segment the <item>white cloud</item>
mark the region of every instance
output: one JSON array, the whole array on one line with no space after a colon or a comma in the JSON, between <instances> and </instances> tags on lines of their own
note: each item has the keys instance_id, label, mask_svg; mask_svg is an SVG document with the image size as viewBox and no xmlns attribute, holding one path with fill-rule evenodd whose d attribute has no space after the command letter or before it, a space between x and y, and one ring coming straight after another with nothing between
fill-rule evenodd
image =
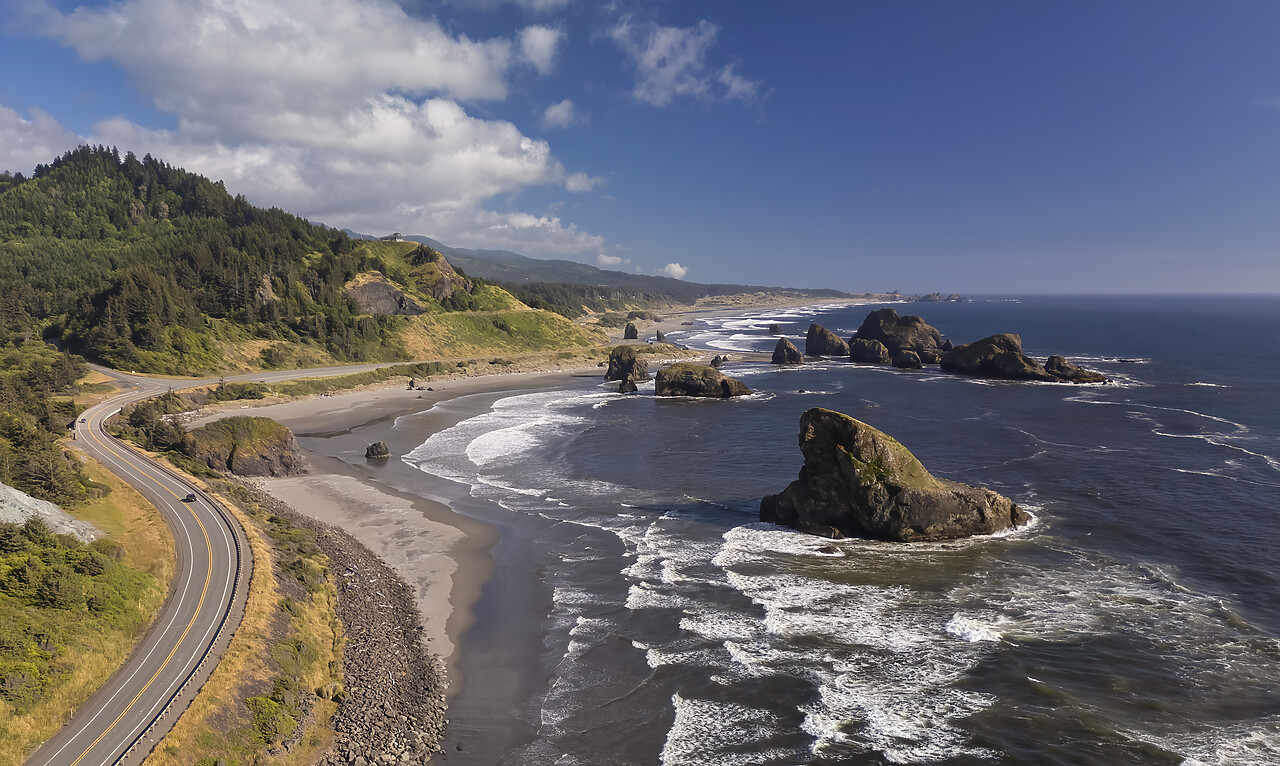
<instances>
[{"instance_id":1,"label":"white cloud","mask_svg":"<svg viewBox=\"0 0 1280 766\"><path fill-rule=\"evenodd\" d=\"M683 279L687 274L689 269L678 263L673 262L665 265L657 271L659 274L671 277L677 279Z\"/></svg>"},{"instance_id":2,"label":"white cloud","mask_svg":"<svg viewBox=\"0 0 1280 766\"><path fill-rule=\"evenodd\" d=\"M180 0L125 0L106 7L83 7L65 15L46 4L30 5L44 33L73 47L85 58L110 60L125 69L162 110L176 114L176 129L151 131L120 117L97 124L88 140L153 155L226 183L258 204L276 205L320 222L362 230L429 234L452 244L525 248L540 253L590 252L603 246L602 240L558 219L489 211L484 207L498 195L515 195L528 186L556 185L587 190L599 182L583 174L567 173L546 142L526 136L511 122L473 117L454 99L500 99L506 96L508 69L524 58L536 67L550 66L561 33L546 27L526 27L518 46L507 39L479 41L449 34L434 21L412 17L390 0L276 0L268 5L244 0L192 3ZM65 141L42 162L76 143Z\"/></svg>"},{"instance_id":3,"label":"white cloud","mask_svg":"<svg viewBox=\"0 0 1280 766\"><path fill-rule=\"evenodd\" d=\"M563 31L543 25L534 25L524 28L520 33L521 58L535 67L539 75L546 75L551 72L556 51L563 37Z\"/></svg>"},{"instance_id":4,"label":"white cloud","mask_svg":"<svg viewBox=\"0 0 1280 766\"><path fill-rule=\"evenodd\" d=\"M567 128L576 123L582 121L572 100L566 98L560 102L547 107L542 114L541 124L545 128Z\"/></svg>"},{"instance_id":5,"label":"white cloud","mask_svg":"<svg viewBox=\"0 0 1280 766\"><path fill-rule=\"evenodd\" d=\"M75 147L80 141L76 135L62 127L53 117L38 109L32 108L25 119L16 111L0 105L0 169L30 175L37 164L46 164L56 157Z\"/></svg>"},{"instance_id":6,"label":"white cloud","mask_svg":"<svg viewBox=\"0 0 1280 766\"><path fill-rule=\"evenodd\" d=\"M573 0L452 0L452 4L465 6L485 10L490 10L500 5L504 2L520 6L526 10L537 13L547 13L561 10L568 6Z\"/></svg>"},{"instance_id":7,"label":"white cloud","mask_svg":"<svg viewBox=\"0 0 1280 766\"><path fill-rule=\"evenodd\" d=\"M624 16L610 32L610 36L636 69L638 78L632 95L638 100L657 107L667 106L677 97L683 96L698 99L726 98L748 101L754 98L759 85L735 74L731 65L712 75L706 63L707 54L715 42L719 28L703 19L691 27L665 27L652 22L635 24L629 16Z\"/></svg>"},{"instance_id":8,"label":"white cloud","mask_svg":"<svg viewBox=\"0 0 1280 766\"><path fill-rule=\"evenodd\" d=\"M565 180L565 186L568 191L574 193L582 193L590 191L603 182L604 179L600 177L592 177L580 172L568 176Z\"/></svg>"},{"instance_id":9,"label":"white cloud","mask_svg":"<svg viewBox=\"0 0 1280 766\"><path fill-rule=\"evenodd\" d=\"M629 259L618 256L613 256L603 253L599 253L596 258L598 265L606 267L615 267L629 263Z\"/></svg>"}]
</instances>

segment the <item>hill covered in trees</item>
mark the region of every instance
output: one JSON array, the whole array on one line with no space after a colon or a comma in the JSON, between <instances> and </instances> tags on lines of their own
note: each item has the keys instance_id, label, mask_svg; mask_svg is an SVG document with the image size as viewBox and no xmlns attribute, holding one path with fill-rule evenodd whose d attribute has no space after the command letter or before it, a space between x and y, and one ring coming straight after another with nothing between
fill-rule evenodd
<instances>
[{"instance_id":1,"label":"hill covered in trees","mask_svg":"<svg viewBox=\"0 0 1280 766\"><path fill-rule=\"evenodd\" d=\"M5 336L40 337L113 367L167 373L212 372L235 368L401 360L428 344L407 337L428 332L429 317L455 312L528 310L504 291L455 271L438 253L413 243L359 242L340 231L309 222L277 208L257 208L218 183L151 157L121 156L116 149L83 146L35 169L34 177L0 174L0 330ZM418 311L386 311L361 303L351 284L376 279L409 296ZM562 327L538 327L540 338L565 336L571 346L588 344ZM467 335L483 346L484 333Z\"/></svg>"}]
</instances>

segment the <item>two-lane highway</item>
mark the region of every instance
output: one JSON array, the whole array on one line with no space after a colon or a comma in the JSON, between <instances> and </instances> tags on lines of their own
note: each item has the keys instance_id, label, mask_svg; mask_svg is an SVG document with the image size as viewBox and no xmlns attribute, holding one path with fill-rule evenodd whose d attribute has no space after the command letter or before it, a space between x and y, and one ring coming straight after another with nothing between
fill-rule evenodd
<instances>
[{"instance_id":1,"label":"two-lane highway","mask_svg":"<svg viewBox=\"0 0 1280 766\"><path fill-rule=\"evenodd\" d=\"M135 389L89 409L76 428L78 445L144 495L162 512L174 535L177 564L171 592L155 624L124 665L77 711L71 722L38 749L27 761L28 766L102 766L120 763L139 763L171 726L209 674L239 621L251 568L249 550L238 524L212 501L173 472L144 457L104 433L101 423L123 405L164 391L152 381L139 381Z\"/></svg>"}]
</instances>

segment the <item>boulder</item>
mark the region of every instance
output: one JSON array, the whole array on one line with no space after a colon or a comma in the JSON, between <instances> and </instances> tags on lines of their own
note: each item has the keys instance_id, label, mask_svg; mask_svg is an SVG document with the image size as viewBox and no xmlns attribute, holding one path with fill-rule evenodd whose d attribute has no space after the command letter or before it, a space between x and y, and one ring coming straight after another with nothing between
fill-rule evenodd
<instances>
[{"instance_id":1,"label":"boulder","mask_svg":"<svg viewBox=\"0 0 1280 766\"><path fill-rule=\"evenodd\" d=\"M771 363L777 365L799 365L804 363L803 356L797 347L787 338L780 338L777 343L773 352Z\"/></svg>"},{"instance_id":2,"label":"boulder","mask_svg":"<svg viewBox=\"0 0 1280 766\"><path fill-rule=\"evenodd\" d=\"M900 351L913 351L919 354L928 351L936 351L941 343L941 336L938 330L917 316L900 316L891 307L870 312L855 335L853 339L877 340L885 346L891 356Z\"/></svg>"},{"instance_id":3,"label":"boulder","mask_svg":"<svg viewBox=\"0 0 1280 766\"><path fill-rule=\"evenodd\" d=\"M922 369L922 363L919 355L912 351L899 351L892 357L892 366L901 369Z\"/></svg>"},{"instance_id":4,"label":"boulder","mask_svg":"<svg viewBox=\"0 0 1280 766\"><path fill-rule=\"evenodd\" d=\"M888 435L847 415L817 407L803 414L798 441L805 460L798 479L780 493L762 498L760 520L789 526L808 533L831 537L862 537L901 542L943 540L997 532L1026 522L1029 517L1016 504L995 492L933 477L908 449Z\"/></svg>"},{"instance_id":5,"label":"boulder","mask_svg":"<svg viewBox=\"0 0 1280 766\"><path fill-rule=\"evenodd\" d=\"M388 447L385 442L379 441L370 444L366 449L365 456L368 459L382 459L389 458L391 454Z\"/></svg>"},{"instance_id":6,"label":"boulder","mask_svg":"<svg viewBox=\"0 0 1280 766\"><path fill-rule=\"evenodd\" d=\"M855 337L850 341L850 360L857 363L886 365L890 363L891 357L886 347L878 340L859 339Z\"/></svg>"},{"instance_id":7,"label":"boulder","mask_svg":"<svg viewBox=\"0 0 1280 766\"><path fill-rule=\"evenodd\" d=\"M1070 362L1060 355L1051 355L1045 363L1045 371L1056 378L1065 382L1080 383L1104 383L1108 381L1107 377L1097 372L1080 367Z\"/></svg>"},{"instance_id":8,"label":"boulder","mask_svg":"<svg viewBox=\"0 0 1280 766\"><path fill-rule=\"evenodd\" d=\"M656 376L655 393L659 396L688 396L695 397L728 398L753 393L740 381L727 376L711 367L687 363L677 363L658 371Z\"/></svg>"},{"instance_id":9,"label":"boulder","mask_svg":"<svg viewBox=\"0 0 1280 766\"><path fill-rule=\"evenodd\" d=\"M619 386L619 393L624 394L638 392L638 387L636 383L633 379L628 378L628 379L622 381Z\"/></svg>"},{"instance_id":10,"label":"boulder","mask_svg":"<svg viewBox=\"0 0 1280 766\"><path fill-rule=\"evenodd\" d=\"M768 332L773 335L778 335L782 334L782 329L781 325L777 323L769 324Z\"/></svg>"},{"instance_id":11,"label":"boulder","mask_svg":"<svg viewBox=\"0 0 1280 766\"><path fill-rule=\"evenodd\" d=\"M666 342L666 337L662 330L655 330L655 341L661 343Z\"/></svg>"},{"instance_id":12,"label":"boulder","mask_svg":"<svg viewBox=\"0 0 1280 766\"><path fill-rule=\"evenodd\" d=\"M810 325L806 339L805 355L812 356L849 356L848 344L826 328L814 323Z\"/></svg>"},{"instance_id":13,"label":"boulder","mask_svg":"<svg viewBox=\"0 0 1280 766\"><path fill-rule=\"evenodd\" d=\"M636 340L639 336L638 328L634 323L628 322L625 327L624 332L624 340Z\"/></svg>"},{"instance_id":14,"label":"boulder","mask_svg":"<svg viewBox=\"0 0 1280 766\"><path fill-rule=\"evenodd\" d=\"M728 356L715 355L709 363L712 368L719 369L728 361Z\"/></svg>"},{"instance_id":15,"label":"boulder","mask_svg":"<svg viewBox=\"0 0 1280 766\"><path fill-rule=\"evenodd\" d=\"M1020 336L1003 332L972 343L959 345L943 355L940 365L944 370L978 377L999 379L1049 382L1059 380L1050 374L1035 360L1022 353Z\"/></svg>"},{"instance_id":16,"label":"boulder","mask_svg":"<svg viewBox=\"0 0 1280 766\"><path fill-rule=\"evenodd\" d=\"M647 381L651 379L646 362L638 356L634 346L617 346L610 353L605 379L607 381L622 380Z\"/></svg>"}]
</instances>

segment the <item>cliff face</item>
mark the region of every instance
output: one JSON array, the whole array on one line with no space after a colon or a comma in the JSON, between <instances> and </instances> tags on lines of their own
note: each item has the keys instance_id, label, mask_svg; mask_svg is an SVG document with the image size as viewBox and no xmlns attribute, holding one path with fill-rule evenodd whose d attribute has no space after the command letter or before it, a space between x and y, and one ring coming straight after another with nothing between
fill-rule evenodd
<instances>
[{"instance_id":1,"label":"cliff face","mask_svg":"<svg viewBox=\"0 0 1280 766\"><path fill-rule=\"evenodd\" d=\"M934 478L905 446L878 430L844 414L816 407L802 415L799 442L805 460L798 479L780 493L762 498L760 520L786 525L805 532L830 537L866 537L894 541L942 540L996 532L1026 522L1029 517L1010 500L989 490Z\"/></svg>"},{"instance_id":2,"label":"cliff face","mask_svg":"<svg viewBox=\"0 0 1280 766\"><path fill-rule=\"evenodd\" d=\"M183 440L182 449L184 453L218 471L229 472L239 476L286 476L303 472L304 462L292 433L288 428L269 418L237 416L219 420L189 432Z\"/></svg>"},{"instance_id":3,"label":"cliff face","mask_svg":"<svg viewBox=\"0 0 1280 766\"><path fill-rule=\"evenodd\" d=\"M416 301L377 272L368 272L360 275L344 286L344 291L365 311L372 314L395 315L416 315L424 313L423 307Z\"/></svg>"}]
</instances>

